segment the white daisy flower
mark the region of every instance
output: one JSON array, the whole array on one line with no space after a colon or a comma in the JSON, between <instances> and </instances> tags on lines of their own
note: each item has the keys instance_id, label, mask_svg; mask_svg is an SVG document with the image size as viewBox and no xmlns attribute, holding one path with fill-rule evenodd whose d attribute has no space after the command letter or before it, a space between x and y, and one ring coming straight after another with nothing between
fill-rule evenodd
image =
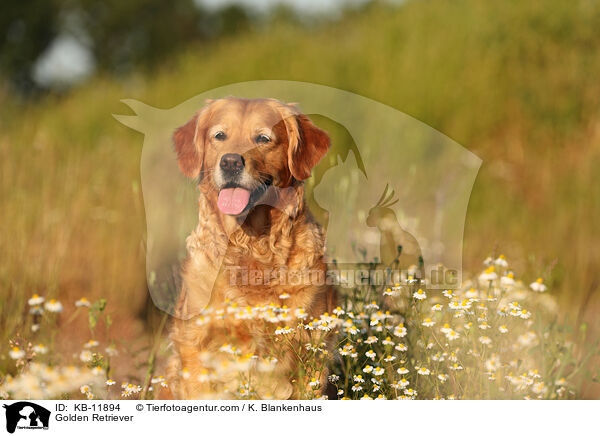
<instances>
[{"instance_id":1,"label":"white daisy flower","mask_svg":"<svg viewBox=\"0 0 600 436\"><path fill-rule=\"evenodd\" d=\"M91 339L86 343L85 342L84 347L90 349L88 348L93 348L99 345L99 342L95 340Z\"/></svg>"},{"instance_id":2,"label":"white daisy flower","mask_svg":"<svg viewBox=\"0 0 600 436\"><path fill-rule=\"evenodd\" d=\"M45 298L36 294L35 294L28 300L28 304L31 306L37 306L42 304L45 300Z\"/></svg>"},{"instance_id":3,"label":"white daisy flower","mask_svg":"<svg viewBox=\"0 0 600 436\"><path fill-rule=\"evenodd\" d=\"M48 352L48 348L44 345L42 344L38 344L34 346L33 347L33 351L39 354L45 354Z\"/></svg>"},{"instance_id":4,"label":"white daisy flower","mask_svg":"<svg viewBox=\"0 0 600 436\"><path fill-rule=\"evenodd\" d=\"M538 292L545 292L547 289L546 285L543 283L543 279L540 277L534 282L530 284L530 287L533 291Z\"/></svg>"},{"instance_id":5,"label":"white daisy flower","mask_svg":"<svg viewBox=\"0 0 600 436\"><path fill-rule=\"evenodd\" d=\"M15 360L21 359L21 358L25 357L26 354L24 350L22 350L18 347L14 346L9 352L9 357Z\"/></svg>"},{"instance_id":6,"label":"white daisy flower","mask_svg":"<svg viewBox=\"0 0 600 436\"><path fill-rule=\"evenodd\" d=\"M408 349L406 345L402 343L398 343L394 348L398 351L402 351L401 352L407 351L407 349Z\"/></svg>"},{"instance_id":7,"label":"white daisy flower","mask_svg":"<svg viewBox=\"0 0 600 436\"><path fill-rule=\"evenodd\" d=\"M389 336L385 338L382 342L383 345L392 345L396 344L391 340L391 336L390 338Z\"/></svg>"},{"instance_id":8,"label":"white daisy flower","mask_svg":"<svg viewBox=\"0 0 600 436\"><path fill-rule=\"evenodd\" d=\"M494 266L489 266L479 277L480 281L485 282L496 280L498 276L495 270Z\"/></svg>"},{"instance_id":9,"label":"white daisy flower","mask_svg":"<svg viewBox=\"0 0 600 436\"><path fill-rule=\"evenodd\" d=\"M491 338L490 338L487 336L482 336L478 338L480 339L479 340L482 344L487 345L491 344Z\"/></svg>"},{"instance_id":10,"label":"white daisy flower","mask_svg":"<svg viewBox=\"0 0 600 436\"><path fill-rule=\"evenodd\" d=\"M500 267L504 267L504 268L508 266L508 263L504 255L502 253L494 262L494 264Z\"/></svg>"},{"instance_id":11,"label":"white daisy flower","mask_svg":"<svg viewBox=\"0 0 600 436\"><path fill-rule=\"evenodd\" d=\"M63 308L62 304L58 301L54 299L52 299L47 302L46 302L44 307L47 311L52 312L58 313L62 312Z\"/></svg>"},{"instance_id":12,"label":"white daisy flower","mask_svg":"<svg viewBox=\"0 0 600 436\"><path fill-rule=\"evenodd\" d=\"M417 372L420 375L428 375L430 374L430 370L426 368L420 367Z\"/></svg>"},{"instance_id":13,"label":"white daisy flower","mask_svg":"<svg viewBox=\"0 0 600 436\"><path fill-rule=\"evenodd\" d=\"M413 298L414 298L418 300L422 300L426 299L426 295L425 291L422 290L424 289L420 289L413 293Z\"/></svg>"},{"instance_id":14,"label":"white daisy flower","mask_svg":"<svg viewBox=\"0 0 600 436\"><path fill-rule=\"evenodd\" d=\"M93 357L93 353L91 351L87 350L82 350L79 356L79 357L82 362L87 362L85 363L92 361Z\"/></svg>"},{"instance_id":15,"label":"white daisy flower","mask_svg":"<svg viewBox=\"0 0 600 436\"><path fill-rule=\"evenodd\" d=\"M430 318L426 318L422 323L423 326L430 327L434 325L436 323Z\"/></svg>"},{"instance_id":16,"label":"white daisy flower","mask_svg":"<svg viewBox=\"0 0 600 436\"><path fill-rule=\"evenodd\" d=\"M403 337L407 335L407 330L404 326L404 324L400 324L394 328L394 330L393 334L398 337Z\"/></svg>"},{"instance_id":17,"label":"white daisy flower","mask_svg":"<svg viewBox=\"0 0 600 436\"><path fill-rule=\"evenodd\" d=\"M509 272L509 273L502 277L501 278L501 285L506 286L511 286L515 285L514 274L511 272Z\"/></svg>"},{"instance_id":18,"label":"white daisy flower","mask_svg":"<svg viewBox=\"0 0 600 436\"><path fill-rule=\"evenodd\" d=\"M87 298L83 297L81 298L75 302L75 306L78 307L90 307L91 305L91 304Z\"/></svg>"}]
</instances>

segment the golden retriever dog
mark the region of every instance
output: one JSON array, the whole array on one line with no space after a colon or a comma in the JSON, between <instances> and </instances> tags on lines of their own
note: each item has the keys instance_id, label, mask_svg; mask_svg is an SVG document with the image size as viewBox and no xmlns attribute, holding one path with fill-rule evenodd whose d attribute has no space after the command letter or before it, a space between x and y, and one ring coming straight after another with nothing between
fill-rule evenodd
<instances>
[{"instance_id":1,"label":"golden retriever dog","mask_svg":"<svg viewBox=\"0 0 600 436\"><path fill-rule=\"evenodd\" d=\"M322 278L327 274L323 230L313 218L304 199L304 180L310 177L312 169L327 152L331 142L327 133L317 127L293 105L270 99L246 99L229 97L210 101L186 124L175 131L173 139L179 167L185 176L198 180L199 196L199 223L187 240L188 255L182 266L182 286L171 331L174 353L169 363L168 378L172 397L179 399L210 398L219 388L231 392L235 383L213 369L214 363L226 344L239 355L248 355L257 360L270 356L274 335L265 333L264 318L238 316L237 310L242 309L249 313L274 310L281 316L290 318L295 337L310 340L310 329L297 328L298 319L293 320L294 314L301 313L307 321L331 313L337 301L335 290L323 280L291 281L289 273L315 273ZM315 373L299 375L297 369L301 357L295 349L278 356L265 390L266 394L279 399L297 398L302 387L315 377L322 389L327 383L326 370L322 368ZM273 271L288 271L288 275L275 275ZM248 281L248 275L262 278Z\"/></svg>"}]
</instances>

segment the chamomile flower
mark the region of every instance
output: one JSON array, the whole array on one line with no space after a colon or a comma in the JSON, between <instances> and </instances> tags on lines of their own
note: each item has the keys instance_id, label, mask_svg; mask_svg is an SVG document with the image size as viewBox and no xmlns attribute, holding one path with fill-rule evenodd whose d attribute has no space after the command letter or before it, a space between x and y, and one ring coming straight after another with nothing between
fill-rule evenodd
<instances>
[{"instance_id":1,"label":"chamomile flower","mask_svg":"<svg viewBox=\"0 0 600 436\"><path fill-rule=\"evenodd\" d=\"M78 307L90 307L91 305L90 301L86 298L84 297L81 298L75 302L75 306Z\"/></svg>"},{"instance_id":2,"label":"chamomile flower","mask_svg":"<svg viewBox=\"0 0 600 436\"><path fill-rule=\"evenodd\" d=\"M431 308L432 311L440 311L444 308L443 307L442 305L438 303L438 304L433 305Z\"/></svg>"},{"instance_id":3,"label":"chamomile flower","mask_svg":"<svg viewBox=\"0 0 600 436\"><path fill-rule=\"evenodd\" d=\"M397 369L397 373L401 375L403 375L409 373L408 369L405 368L405 367L401 367Z\"/></svg>"},{"instance_id":4,"label":"chamomile flower","mask_svg":"<svg viewBox=\"0 0 600 436\"><path fill-rule=\"evenodd\" d=\"M22 358L26 355L25 351L16 346L15 345L8 353L10 358L17 360Z\"/></svg>"},{"instance_id":5,"label":"chamomile flower","mask_svg":"<svg viewBox=\"0 0 600 436\"><path fill-rule=\"evenodd\" d=\"M332 374L328 376L328 380L332 383L336 383L340 378L339 376L335 374Z\"/></svg>"},{"instance_id":6,"label":"chamomile flower","mask_svg":"<svg viewBox=\"0 0 600 436\"><path fill-rule=\"evenodd\" d=\"M274 331L275 335L284 335L289 334L294 332L294 330L289 327L285 326L287 327L279 327Z\"/></svg>"},{"instance_id":7,"label":"chamomile flower","mask_svg":"<svg viewBox=\"0 0 600 436\"><path fill-rule=\"evenodd\" d=\"M395 350L403 352L408 350L407 346L401 342L394 347Z\"/></svg>"},{"instance_id":8,"label":"chamomile flower","mask_svg":"<svg viewBox=\"0 0 600 436\"><path fill-rule=\"evenodd\" d=\"M370 359L375 360L376 356L376 353L372 350L368 350L365 354L365 356L369 357Z\"/></svg>"},{"instance_id":9,"label":"chamomile flower","mask_svg":"<svg viewBox=\"0 0 600 436\"><path fill-rule=\"evenodd\" d=\"M389 336L385 338L382 342L383 345L392 345L396 344L391 340L391 336L390 338Z\"/></svg>"},{"instance_id":10,"label":"chamomile flower","mask_svg":"<svg viewBox=\"0 0 600 436\"><path fill-rule=\"evenodd\" d=\"M363 368L363 372L367 373L371 373L373 370L374 369L373 366L369 365L368 365Z\"/></svg>"},{"instance_id":11,"label":"chamomile flower","mask_svg":"<svg viewBox=\"0 0 600 436\"><path fill-rule=\"evenodd\" d=\"M533 384L532 391L537 394L540 394L544 392L545 390L544 382L538 382Z\"/></svg>"},{"instance_id":12,"label":"chamomile flower","mask_svg":"<svg viewBox=\"0 0 600 436\"><path fill-rule=\"evenodd\" d=\"M434 325L435 325L435 321L434 321L430 318L426 318L422 323L423 326L430 327Z\"/></svg>"},{"instance_id":13,"label":"chamomile flower","mask_svg":"<svg viewBox=\"0 0 600 436\"><path fill-rule=\"evenodd\" d=\"M494 353L490 358L486 360L485 365L486 370L490 372L494 372L498 370L501 366L501 363L497 356Z\"/></svg>"},{"instance_id":14,"label":"chamomile flower","mask_svg":"<svg viewBox=\"0 0 600 436\"><path fill-rule=\"evenodd\" d=\"M479 336L479 340L482 344L486 345L490 345L492 341L488 336L481 336L480 338Z\"/></svg>"},{"instance_id":15,"label":"chamomile flower","mask_svg":"<svg viewBox=\"0 0 600 436\"><path fill-rule=\"evenodd\" d=\"M55 299L51 299L45 303L45 309L49 312L53 312L58 313L62 312L63 308L62 304L58 301Z\"/></svg>"},{"instance_id":16,"label":"chamomile flower","mask_svg":"<svg viewBox=\"0 0 600 436\"><path fill-rule=\"evenodd\" d=\"M444 290L443 293L444 296L450 299L455 297L453 296L455 296L451 290Z\"/></svg>"},{"instance_id":17,"label":"chamomile flower","mask_svg":"<svg viewBox=\"0 0 600 436\"><path fill-rule=\"evenodd\" d=\"M407 330L404 326L404 324L398 324L394 329L394 333L393 331L394 336L401 337L403 337L407 335Z\"/></svg>"},{"instance_id":18,"label":"chamomile flower","mask_svg":"<svg viewBox=\"0 0 600 436\"><path fill-rule=\"evenodd\" d=\"M515 285L514 274L515 273L510 272L503 276L502 276L500 281L502 286L511 286Z\"/></svg>"},{"instance_id":19,"label":"chamomile flower","mask_svg":"<svg viewBox=\"0 0 600 436\"><path fill-rule=\"evenodd\" d=\"M543 283L543 279L540 277L534 282L530 284L530 287L533 291L538 292L545 292L547 289L546 285Z\"/></svg>"},{"instance_id":20,"label":"chamomile flower","mask_svg":"<svg viewBox=\"0 0 600 436\"><path fill-rule=\"evenodd\" d=\"M457 339L461 336L457 332L451 329L446 333L446 338L450 341L452 341Z\"/></svg>"},{"instance_id":21,"label":"chamomile flower","mask_svg":"<svg viewBox=\"0 0 600 436\"><path fill-rule=\"evenodd\" d=\"M92 348L93 348L99 345L99 342L95 340L91 339L89 341L84 344L84 347L89 349Z\"/></svg>"},{"instance_id":22,"label":"chamomile flower","mask_svg":"<svg viewBox=\"0 0 600 436\"><path fill-rule=\"evenodd\" d=\"M504 255L502 253L494 262L495 265L506 268L508 265L508 263Z\"/></svg>"},{"instance_id":23,"label":"chamomile flower","mask_svg":"<svg viewBox=\"0 0 600 436\"><path fill-rule=\"evenodd\" d=\"M87 350L82 350L79 356L79 357L81 361L87 363L87 362L91 362L93 358L93 354L91 351Z\"/></svg>"},{"instance_id":24,"label":"chamomile flower","mask_svg":"<svg viewBox=\"0 0 600 436\"><path fill-rule=\"evenodd\" d=\"M363 375L358 374L353 376L353 380L354 382L359 384L364 383L365 380L364 379L362 376Z\"/></svg>"},{"instance_id":25,"label":"chamomile flower","mask_svg":"<svg viewBox=\"0 0 600 436\"><path fill-rule=\"evenodd\" d=\"M373 373L375 376L379 376L384 374L385 370L384 369L380 367L375 367L377 368L373 369Z\"/></svg>"},{"instance_id":26,"label":"chamomile flower","mask_svg":"<svg viewBox=\"0 0 600 436\"><path fill-rule=\"evenodd\" d=\"M457 363L453 363L455 364L449 366L449 369L455 371L462 370L463 368L462 366Z\"/></svg>"},{"instance_id":27,"label":"chamomile flower","mask_svg":"<svg viewBox=\"0 0 600 436\"><path fill-rule=\"evenodd\" d=\"M32 347L33 351L38 354L45 354L48 352L48 348L44 345L42 344L38 344Z\"/></svg>"},{"instance_id":28,"label":"chamomile flower","mask_svg":"<svg viewBox=\"0 0 600 436\"><path fill-rule=\"evenodd\" d=\"M442 383L446 382L448 379L448 375L446 374L438 374L437 377Z\"/></svg>"},{"instance_id":29,"label":"chamomile flower","mask_svg":"<svg viewBox=\"0 0 600 436\"><path fill-rule=\"evenodd\" d=\"M420 375L428 375L430 374L430 370L426 368L420 367L419 366L417 373Z\"/></svg>"},{"instance_id":30,"label":"chamomile flower","mask_svg":"<svg viewBox=\"0 0 600 436\"><path fill-rule=\"evenodd\" d=\"M309 386L313 388L318 388L320 384L320 381L318 379L314 378L313 377L309 383Z\"/></svg>"},{"instance_id":31,"label":"chamomile flower","mask_svg":"<svg viewBox=\"0 0 600 436\"><path fill-rule=\"evenodd\" d=\"M395 360L396 360L396 356L393 356L389 355L384 358L385 363L386 362L391 362Z\"/></svg>"},{"instance_id":32,"label":"chamomile flower","mask_svg":"<svg viewBox=\"0 0 600 436\"><path fill-rule=\"evenodd\" d=\"M358 384L353 385L351 389L352 389L353 392L357 392L362 391L363 388L362 385L357 383Z\"/></svg>"},{"instance_id":33,"label":"chamomile flower","mask_svg":"<svg viewBox=\"0 0 600 436\"><path fill-rule=\"evenodd\" d=\"M459 310L460 308L460 303L457 301L452 301L448 303L449 310L450 309L455 310Z\"/></svg>"},{"instance_id":34,"label":"chamomile flower","mask_svg":"<svg viewBox=\"0 0 600 436\"><path fill-rule=\"evenodd\" d=\"M116 383L115 380L111 379L109 379L105 381L105 383L107 386L111 386L115 384Z\"/></svg>"},{"instance_id":35,"label":"chamomile flower","mask_svg":"<svg viewBox=\"0 0 600 436\"><path fill-rule=\"evenodd\" d=\"M508 327L507 329L506 325L500 325L498 328L501 333L507 333L508 331Z\"/></svg>"},{"instance_id":36,"label":"chamomile flower","mask_svg":"<svg viewBox=\"0 0 600 436\"><path fill-rule=\"evenodd\" d=\"M485 282L496 280L498 276L495 270L494 266L489 266L479 277L480 281Z\"/></svg>"},{"instance_id":37,"label":"chamomile flower","mask_svg":"<svg viewBox=\"0 0 600 436\"><path fill-rule=\"evenodd\" d=\"M418 300L422 300L426 299L426 295L425 291L422 290L424 289L420 289L413 293L413 298L414 298Z\"/></svg>"},{"instance_id":38,"label":"chamomile flower","mask_svg":"<svg viewBox=\"0 0 600 436\"><path fill-rule=\"evenodd\" d=\"M37 294L35 294L28 300L28 304L31 306L38 306L42 304L45 300L45 298Z\"/></svg>"},{"instance_id":39,"label":"chamomile flower","mask_svg":"<svg viewBox=\"0 0 600 436\"><path fill-rule=\"evenodd\" d=\"M531 312L528 311L524 309L522 309L520 315L521 318L524 319L529 319L531 316Z\"/></svg>"},{"instance_id":40,"label":"chamomile flower","mask_svg":"<svg viewBox=\"0 0 600 436\"><path fill-rule=\"evenodd\" d=\"M371 344L378 342L378 338L374 336L370 336L363 342L370 345Z\"/></svg>"}]
</instances>

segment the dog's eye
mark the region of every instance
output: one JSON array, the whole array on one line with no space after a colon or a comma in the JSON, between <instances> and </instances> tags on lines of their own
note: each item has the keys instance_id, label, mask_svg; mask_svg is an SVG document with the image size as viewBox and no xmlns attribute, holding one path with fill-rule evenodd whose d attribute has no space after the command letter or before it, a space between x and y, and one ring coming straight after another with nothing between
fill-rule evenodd
<instances>
[{"instance_id":1,"label":"dog's eye","mask_svg":"<svg viewBox=\"0 0 600 436\"><path fill-rule=\"evenodd\" d=\"M267 143L271 141L271 140L267 135L261 134L256 137L256 142L259 143Z\"/></svg>"},{"instance_id":2,"label":"dog's eye","mask_svg":"<svg viewBox=\"0 0 600 436\"><path fill-rule=\"evenodd\" d=\"M220 131L214 135L214 138L220 141L221 141L225 140L227 136L226 135L224 132Z\"/></svg>"}]
</instances>

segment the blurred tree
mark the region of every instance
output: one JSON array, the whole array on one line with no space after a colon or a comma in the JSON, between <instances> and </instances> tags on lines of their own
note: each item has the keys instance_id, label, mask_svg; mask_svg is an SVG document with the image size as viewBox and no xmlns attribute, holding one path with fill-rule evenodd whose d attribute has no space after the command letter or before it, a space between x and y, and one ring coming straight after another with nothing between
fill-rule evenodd
<instances>
[{"instance_id":1,"label":"blurred tree","mask_svg":"<svg viewBox=\"0 0 600 436\"><path fill-rule=\"evenodd\" d=\"M0 73L22 92L32 92L36 88L31 75L33 63L49 45L58 33L58 19L60 8L56 1L40 0L21 1L15 0L8 0L3 3L0 15Z\"/></svg>"},{"instance_id":2,"label":"blurred tree","mask_svg":"<svg viewBox=\"0 0 600 436\"><path fill-rule=\"evenodd\" d=\"M0 16L0 30L2 37L0 44L0 74L6 78L23 94L30 94L40 86L32 80L32 69L38 59L58 35L67 34L75 38L92 53L97 69L112 73L124 73L135 67L152 67L158 65L175 52L183 49L190 44L234 33L248 28L251 22L250 12L240 6L233 5L211 12L204 10L192 0L181 0L170 2L159 0L36 0L24 2L13 0L2 5L3 12Z\"/></svg>"}]
</instances>

